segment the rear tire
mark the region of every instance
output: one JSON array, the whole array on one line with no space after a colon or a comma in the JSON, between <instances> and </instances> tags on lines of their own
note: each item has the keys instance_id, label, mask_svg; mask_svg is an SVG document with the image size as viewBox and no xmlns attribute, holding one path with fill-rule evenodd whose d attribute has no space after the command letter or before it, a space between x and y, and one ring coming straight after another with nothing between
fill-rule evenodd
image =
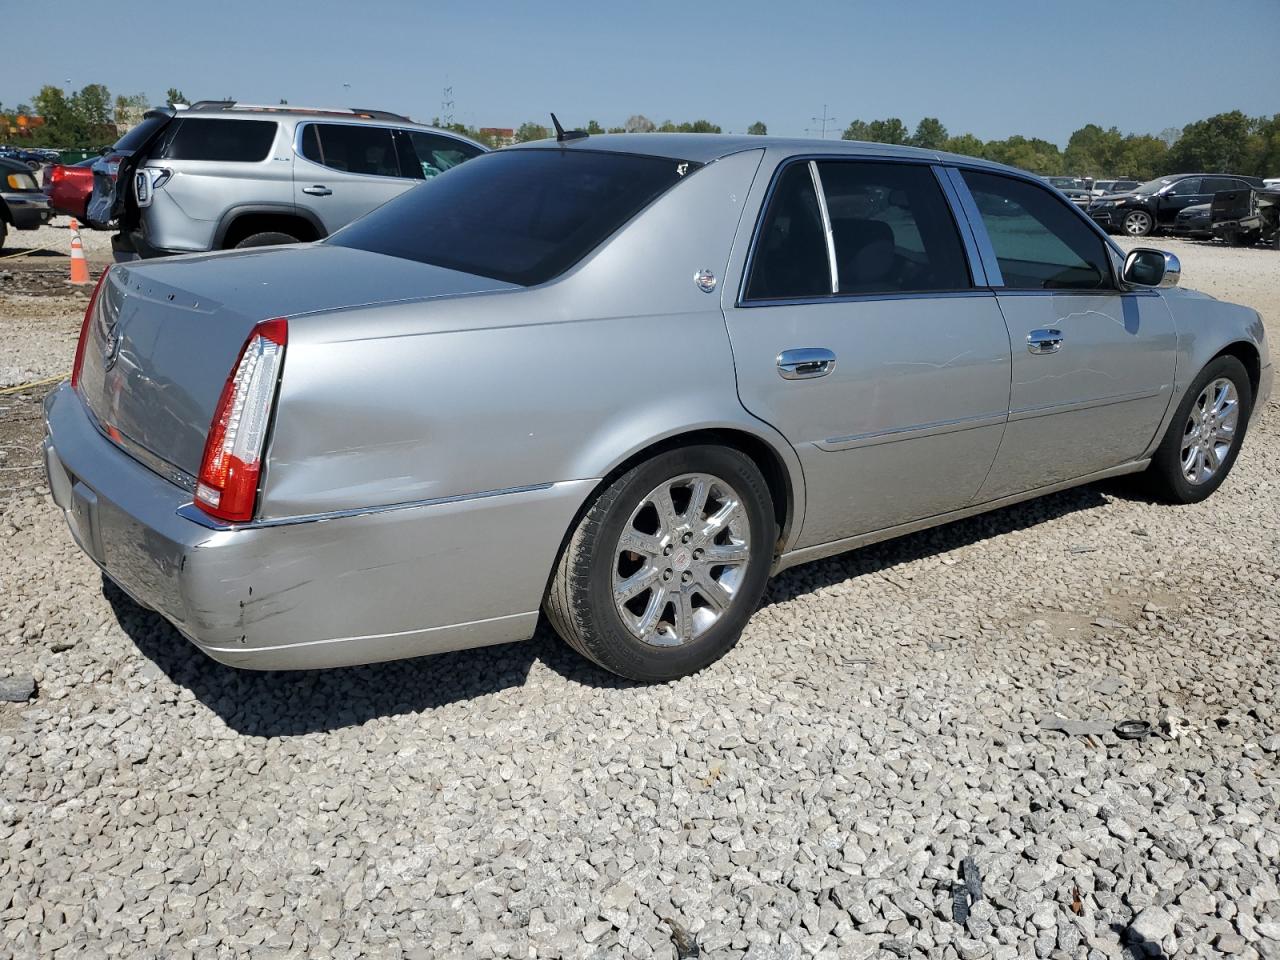
<instances>
[{"instance_id":1,"label":"rear tire","mask_svg":"<svg viewBox=\"0 0 1280 960\"><path fill-rule=\"evenodd\" d=\"M643 682L666 682L696 672L723 656L734 646L761 598L773 558L776 524L769 487L756 464L738 450L705 444L665 452L621 475L592 501L563 549L543 606L557 632L579 653L617 675Z\"/></svg>"},{"instance_id":2,"label":"rear tire","mask_svg":"<svg viewBox=\"0 0 1280 960\"><path fill-rule=\"evenodd\" d=\"M1234 464L1246 432L1253 401L1251 383L1246 369L1237 358L1225 354L1210 362L1195 379L1182 399L1146 474L1147 483L1152 493L1166 502L1188 504L1202 501L1219 488ZM1198 479L1192 480L1188 473L1193 473Z\"/></svg>"},{"instance_id":3,"label":"rear tire","mask_svg":"<svg viewBox=\"0 0 1280 960\"><path fill-rule=\"evenodd\" d=\"M1151 235L1154 231L1155 224L1152 216L1146 210L1130 210L1124 212L1121 223L1123 232L1128 236L1143 237Z\"/></svg>"},{"instance_id":4,"label":"rear tire","mask_svg":"<svg viewBox=\"0 0 1280 960\"><path fill-rule=\"evenodd\" d=\"M238 249L277 245L297 243L301 242L298 238L287 233L272 231L266 231L252 234L237 242L234 248Z\"/></svg>"},{"instance_id":5,"label":"rear tire","mask_svg":"<svg viewBox=\"0 0 1280 960\"><path fill-rule=\"evenodd\" d=\"M7 223L0 217L0 249L3 249L7 233Z\"/></svg>"}]
</instances>

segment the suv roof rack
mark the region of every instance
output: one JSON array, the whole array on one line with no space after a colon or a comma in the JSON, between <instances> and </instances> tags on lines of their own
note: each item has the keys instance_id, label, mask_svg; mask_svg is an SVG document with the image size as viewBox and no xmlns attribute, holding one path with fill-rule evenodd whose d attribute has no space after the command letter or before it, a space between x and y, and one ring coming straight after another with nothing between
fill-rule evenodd
<instances>
[{"instance_id":1,"label":"suv roof rack","mask_svg":"<svg viewBox=\"0 0 1280 960\"><path fill-rule=\"evenodd\" d=\"M250 112L302 114L313 115L352 116L366 119L385 120L410 123L414 122L409 117L392 112L372 109L333 107L326 108L295 106L287 104L269 105L242 103L230 100L202 100L190 105L189 110L193 112L212 112L232 110Z\"/></svg>"}]
</instances>

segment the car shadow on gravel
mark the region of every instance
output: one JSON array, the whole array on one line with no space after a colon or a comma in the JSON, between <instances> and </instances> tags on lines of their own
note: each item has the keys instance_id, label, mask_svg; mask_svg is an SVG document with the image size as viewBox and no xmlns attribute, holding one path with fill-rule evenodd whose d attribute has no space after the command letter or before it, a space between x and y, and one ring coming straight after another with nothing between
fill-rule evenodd
<instances>
[{"instance_id":1,"label":"car shadow on gravel","mask_svg":"<svg viewBox=\"0 0 1280 960\"><path fill-rule=\"evenodd\" d=\"M293 736L357 726L373 719L427 711L459 701L470 701L524 685L533 664L539 661L568 680L595 687L624 687L631 683L597 668L566 647L545 623L540 622L534 637L527 641L362 666L308 671L253 671L227 667L206 657L160 615L141 607L104 575L103 592L122 630L133 640L139 651L176 685L186 689L238 733L264 737Z\"/></svg>"},{"instance_id":2,"label":"car shadow on gravel","mask_svg":"<svg viewBox=\"0 0 1280 960\"><path fill-rule=\"evenodd\" d=\"M357 726L371 719L422 712L460 701L470 701L524 685L536 661L566 680L589 687L619 689L637 685L594 666L568 648L543 620L529 641L357 667L307 671L257 672L226 667L204 656L160 615L142 608L104 576L103 590L120 626L146 657L174 683L188 690L235 731L252 736L293 736ZM1107 504L1103 491L1126 495L1120 487L1111 484L1078 488L793 568L771 581L761 606L784 602L833 584L872 575L904 563L952 551L969 544L1040 524L1065 515Z\"/></svg>"}]
</instances>

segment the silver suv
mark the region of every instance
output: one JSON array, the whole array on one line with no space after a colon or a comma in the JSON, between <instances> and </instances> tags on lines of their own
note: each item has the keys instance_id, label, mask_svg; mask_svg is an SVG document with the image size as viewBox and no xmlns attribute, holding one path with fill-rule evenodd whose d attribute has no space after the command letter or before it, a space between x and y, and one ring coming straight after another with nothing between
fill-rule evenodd
<instances>
[{"instance_id":1,"label":"silver suv","mask_svg":"<svg viewBox=\"0 0 1280 960\"><path fill-rule=\"evenodd\" d=\"M203 101L184 109L153 110L95 165L95 185L88 212L91 224L119 229L113 245L119 259L318 240L415 185L486 151L484 145L386 111L256 106L224 101Z\"/></svg>"}]
</instances>

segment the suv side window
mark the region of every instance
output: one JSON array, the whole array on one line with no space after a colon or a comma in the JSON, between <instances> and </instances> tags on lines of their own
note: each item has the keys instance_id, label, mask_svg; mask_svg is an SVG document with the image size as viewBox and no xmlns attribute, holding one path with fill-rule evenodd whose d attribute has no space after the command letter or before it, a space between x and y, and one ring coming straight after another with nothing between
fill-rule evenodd
<instances>
[{"instance_id":1,"label":"suv side window","mask_svg":"<svg viewBox=\"0 0 1280 960\"><path fill-rule=\"evenodd\" d=\"M942 190L930 168L920 164L827 160L817 163L831 225L837 269L837 292L844 295L889 292L905 293L965 289L972 286L963 244Z\"/></svg>"},{"instance_id":2,"label":"suv side window","mask_svg":"<svg viewBox=\"0 0 1280 960\"><path fill-rule=\"evenodd\" d=\"M1201 192L1201 177L1180 180L1173 185L1167 193L1171 196L1182 196L1197 195Z\"/></svg>"},{"instance_id":3,"label":"suv side window","mask_svg":"<svg viewBox=\"0 0 1280 960\"><path fill-rule=\"evenodd\" d=\"M745 293L745 300L789 299L831 296L832 288L824 228L809 163L796 162L788 165L779 177L756 239L750 274Z\"/></svg>"},{"instance_id":4,"label":"suv side window","mask_svg":"<svg viewBox=\"0 0 1280 960\"><path fill-rule=\"evenodd\" d=\"M276 139L278 124L270 120L190 118L182 118L174 122L164 134L156 155L163 159L233 162L259 162L266 159Z\"/></svg>"},{"instance_id":5,"label":"suv side window","mask_svg":"<svg viewBox=\"0 0 1280 960\"><path fill-rule=\"evenodd\" d=\"M407 139L412 148L412 159L402 156L406 176L429 179L467 160L479 155L482 151L468 143L438 134L414 130L401 130L398 135Z\"/></svg>"},{"instance_id":6,"label":"suv side window","mask_svg":"<svg viewBox=\"0 0 1280 960\"><path fill-rule=\"evenodd\" d=\"M1109 289L1113 286L1105 244L1100 236L1064 201L1049 190L1023 180L964 169L962 175L981 214L1002 274L1004 287L1011 289Z\"/></svg>"},{"instance_id":7,"label":"suv side window","mask_svg":"<svg viewBox=\"0 0 1280 960\"><path fill-rule=\"evenodd\" d=\"M304 129L300 150L304 157L329 168L355 174L395 177L402 177L391 129L371 125L311 123Z\"/></svg>"}]
</instances>

